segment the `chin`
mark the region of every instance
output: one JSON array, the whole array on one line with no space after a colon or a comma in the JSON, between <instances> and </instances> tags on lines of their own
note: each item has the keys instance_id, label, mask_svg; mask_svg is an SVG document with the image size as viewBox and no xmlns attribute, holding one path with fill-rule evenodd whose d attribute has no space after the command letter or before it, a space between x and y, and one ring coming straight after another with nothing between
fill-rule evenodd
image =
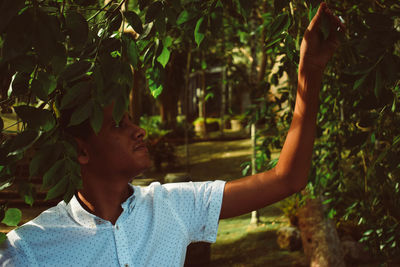
<instances>
[{"instance_id":1,"label":"chin","mask_svg":"<svg viewBox=\"0 0 400 267\"><path fill-rule=\"evenodd\" d=\"M138 166L138 164L134 164L136 165L134 169L130 169L129 172L129 177L135 177L140 175L147 170L151 168L151 162L150 160L147 162L142 162L144 163L139 165L141 166Z\"/></svg>"}]
</instances>

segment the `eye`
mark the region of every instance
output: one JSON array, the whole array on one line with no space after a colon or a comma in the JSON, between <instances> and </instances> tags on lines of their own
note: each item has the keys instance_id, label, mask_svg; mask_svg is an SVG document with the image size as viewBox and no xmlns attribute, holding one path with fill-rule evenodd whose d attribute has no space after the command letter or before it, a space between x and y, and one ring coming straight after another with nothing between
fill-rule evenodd
<instances>
[{"instance_id":1,"label":"eye","mask_svg":"<svg viewBox=\"0 0 400 267\"><path fill-rule=\"evenodd\" d=\"M116 123L113 119L112 127L115 128L120 128L124 125L121 124L123 123L122 120L118 123Z\"/></svg>"}]
</instances>

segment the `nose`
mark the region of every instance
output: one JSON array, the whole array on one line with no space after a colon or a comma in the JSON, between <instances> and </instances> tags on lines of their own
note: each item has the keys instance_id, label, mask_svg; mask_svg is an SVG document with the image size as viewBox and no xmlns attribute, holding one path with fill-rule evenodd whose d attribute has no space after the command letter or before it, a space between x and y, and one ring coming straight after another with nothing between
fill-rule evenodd
<instances>
[{"instance_id":1,"label":"nose","mask_svg":"<svg viewBox=\"0 0 400 267\"><path fill-rule=\"evenodd\" d=\"M136 140L141 140L145 137L146 133L146 131L144 129L137 125L132 123L129 124L131 124L132 132L132 138Z\"/></svg>"},{"instance_id":2,"label":"nose","mask_svg":"<svg viewBox=\"0 0 400 267\"><path fill-rule=\"evenodd\" d=\"M137 126L138 129L136 133L136 138L139 139L143 139L145 137L146 133L145 129L141 128L142 127Z\"/></svg>"}]
</instances>

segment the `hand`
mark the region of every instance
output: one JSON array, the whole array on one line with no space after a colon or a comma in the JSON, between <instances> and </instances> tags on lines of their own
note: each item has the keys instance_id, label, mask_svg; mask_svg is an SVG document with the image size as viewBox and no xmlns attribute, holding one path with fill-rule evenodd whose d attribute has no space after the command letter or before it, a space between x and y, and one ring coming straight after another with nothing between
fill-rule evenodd
<instances>
[{"instance_id":1,"label":"hand","mask_svg":"<svg viewBox=\"0 0 400 267\"><path fill-rule=\"evenodd\" d=\"M344 27L339 18L333 15L331 11L324 2L320 4L319 9L306 30L301 44L300 53L300 68L303 68L323 71L326 65L339 45L338 34L339 31L344 31ZM329 33L328 37L325 41L320 28L326 23L328 24Z\"/></svg>"}]
</instances>

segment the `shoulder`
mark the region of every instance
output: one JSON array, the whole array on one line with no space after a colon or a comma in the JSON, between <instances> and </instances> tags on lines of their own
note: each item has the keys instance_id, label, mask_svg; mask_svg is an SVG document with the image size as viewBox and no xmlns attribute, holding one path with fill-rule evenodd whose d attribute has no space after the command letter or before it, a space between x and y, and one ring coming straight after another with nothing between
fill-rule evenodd
<instances>
[{"instance_id":1,"label":"shoulder","mask_svg":"<svg viewBox=\"0 0 400 267\"><path fill-rule=\"evenodd\" d=\"M217 206L222 202L223 194L225 183L224 181L216 180L218 181L200 182L195 182L173 183L167 184L153 183L146 187L134 187L137 207L154 210L159 210L164 213L168 210L182 211L183 212L194 211L201 207L206 207L213 203Z\"/></svg>"},{"instance_id":2,"label":"shoulder","mask_svg":"<svg viewBox=\"0 0 400 267\"><path fill-rule=\"evenodd\" d=\"M58 220L60 212L59 206L55 206L43 212L37 217L34 219L11 231L7 234L7 238L0 246L0 266L30 266L34 265L34 258L32 255L31 247L29 244L31 240L37 240L42 238L42 234L45 230L49 224L53 223Z\"/></svg>"},{"instance_id":3,"label":"shoulder","mask_svg":"<svg viewBox=\"0 0 400 267\"><path fill-rule=\"evenodd\" d=\"M62 201L56 206L50 208L44 211L38 216L30 221L15 229L11 231L7 234L7 238L11 245L17 247L24 247L22 246L26 241L33 240L39 241L43 236L43 232L47 231L53 227L59 225L57 226L64 224L66 212L65 208L66 204Z\"/></svg>"},{"instance_id":4,"label":"shoulder","mask_svg":"<svg viewBox=\"0 0 400 267\"><path fill-rule=\"evenodd\" d=\"M135 194L138 199L155 198L178 198L192 195L193 196L198 196L216 193L222 193L225 185L225 181L217 180L216 181L198 182L169 183L165 184L160 184L159 182L155 182L145 187L134 186Z\"/></svg>"}]
</instances>

